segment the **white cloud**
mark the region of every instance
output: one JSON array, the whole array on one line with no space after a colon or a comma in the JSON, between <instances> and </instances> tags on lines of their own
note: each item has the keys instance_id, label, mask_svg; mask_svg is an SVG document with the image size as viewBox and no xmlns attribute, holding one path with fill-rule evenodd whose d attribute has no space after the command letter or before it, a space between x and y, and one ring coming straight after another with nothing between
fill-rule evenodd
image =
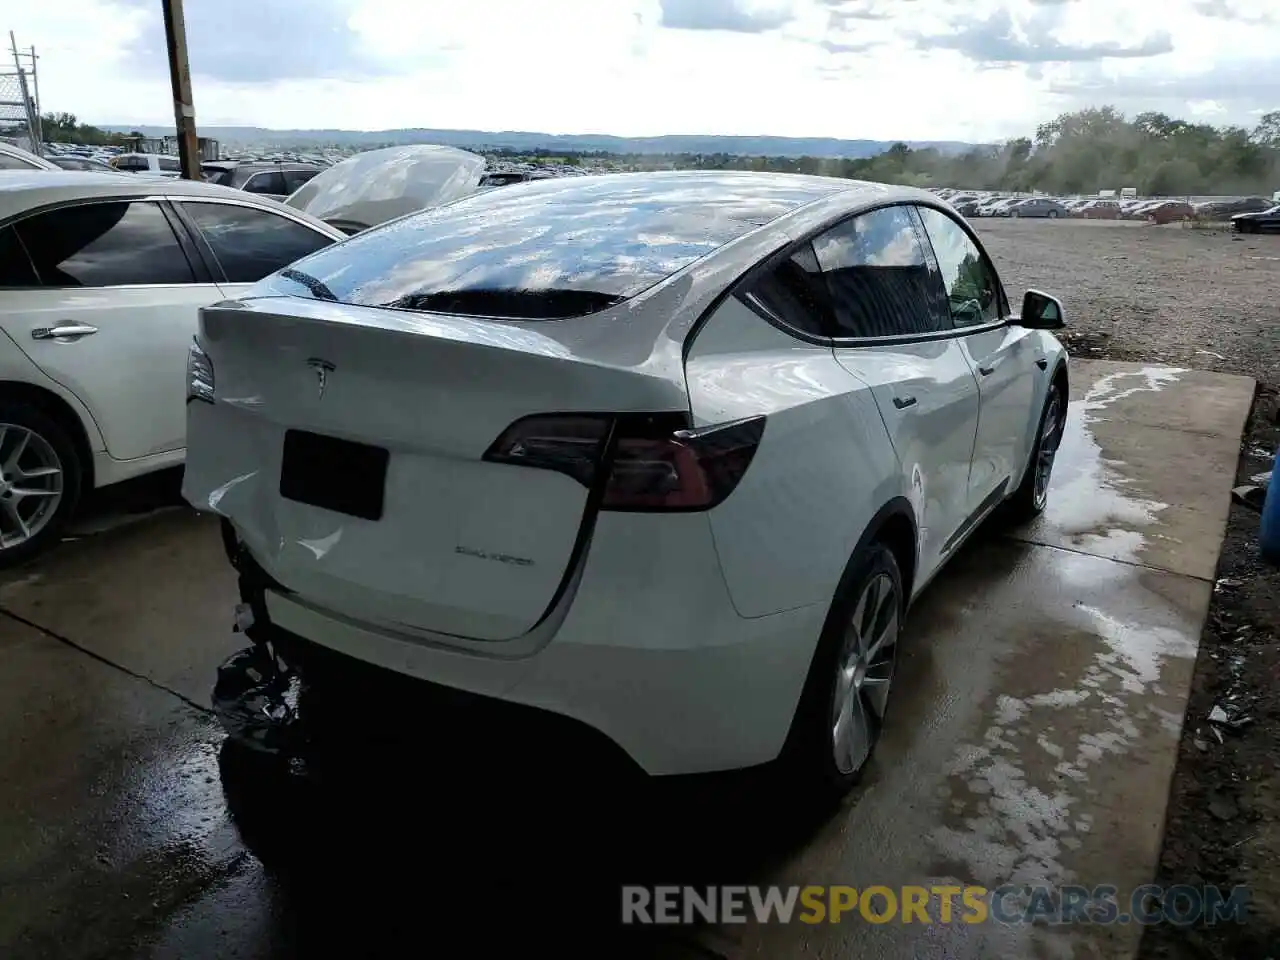
<instances>
[{"instance_id":1,"label":"white cloud","mask_svg":"<svg viewBox=\"0 0 1280 960\"><path fill-rule=\"evenodd\" d=\"M1274 67L1280 27L1273 0L927 0L390 0L186 0L198 122L294 128L378 129L416 126L644 135L682 133L986 140L1027 133L1061 111L1100 103L1248 124L1263 110L1280 108L1280 80ZM149 0L60 0L16 6L9 19L21 42L39 49L42 104L99 123L168 123L173 119L162 48L159 4Z\"/></svg>"}]
</instances>

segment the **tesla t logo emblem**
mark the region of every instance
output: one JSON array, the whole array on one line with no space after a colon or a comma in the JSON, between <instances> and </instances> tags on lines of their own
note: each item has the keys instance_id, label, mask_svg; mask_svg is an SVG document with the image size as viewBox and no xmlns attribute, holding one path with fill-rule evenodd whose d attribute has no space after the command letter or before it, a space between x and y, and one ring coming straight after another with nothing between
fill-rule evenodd
<instances>
[{"instance_id":1,"label":"tesla t logo emblem","mask_svg":"<svg viewBox=\"0 0 1280 960\"><path fill-rule=\"evenodd\" d=\"M313 369L317 376L318 380L318 398L322 400L327 386L328 375L335 370L335 365L328 361L318 358L312 358L307 360L307 364Z\"/></svg>"}]
</instances>

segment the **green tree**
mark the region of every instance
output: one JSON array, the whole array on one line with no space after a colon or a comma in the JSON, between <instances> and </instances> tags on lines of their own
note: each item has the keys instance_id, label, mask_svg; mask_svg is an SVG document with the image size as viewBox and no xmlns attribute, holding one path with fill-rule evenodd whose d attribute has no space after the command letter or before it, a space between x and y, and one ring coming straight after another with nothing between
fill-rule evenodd
<instances>
[{"instance_id":1,"label":"green tree","mask_svg":"<svg viewBox=\"0 0 1280 960\"><path fill-rule=\"evenodd\" d=\"M1280 110L1269 112L1263 115L1252 133L1252 138L1254 142L1268 148L1275 149L1280 149Z\"/></svg>"},{"instance_id":2,"label":"green tree","mask_svg":"<svg viewBox=\"0 0 1280 960\"><path fill-rule=\"evenodd\" d=\"M1162 163L1153 170L1143 186L1144 193L1154 196L1170 196L1197 194L1202 186L1203 177L1199 166L1188 158L1175 158Z\"/></svg>"}]
</instances>

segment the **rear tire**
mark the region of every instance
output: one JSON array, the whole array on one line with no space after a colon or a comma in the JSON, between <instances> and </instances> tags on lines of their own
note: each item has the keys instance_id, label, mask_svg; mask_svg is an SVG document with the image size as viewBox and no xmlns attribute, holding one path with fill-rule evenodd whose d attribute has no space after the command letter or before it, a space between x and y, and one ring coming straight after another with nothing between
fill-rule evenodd
<instances>
[{"instance_id":1,"label":"rear tire","mask_svg":"<svg viewBox=\"0 0 1280 960\"><path fill-rule=\"evenodd\" d=\"M1052 220L1053 219L1057 219L1059 215L1056 210L1050 210L1047 214L1047 218Z\"/></svg>"},{"instance_id":2,"label":"rear tire","mask_svg":"<svg viewBox=\"0 0 1280 960\"><path fill-rule=\"evenodd\" d=\"M1055 382L1051 387L1043 408L1034 443L1019 487L1004 505L1005 518L1011 525L1025 523L1039 516L1047 506L1048 488L1057 451L1061 442L1066 413L1066 399Z\"/></svg>"},{"instance_id":3,"label":"rear tire","mask_svg":"<svg viewBox=\"0 0 1280 960\"><path fill-rule=\"evenodd\" d=\"M64 427L38 408L22 402L0 402L0 569L30 560L58 541L62 531L78 505L82 486L83 466L77 449Z\"/></svg>"},{"instance_id":4,"label":"rear tire","mask_svg":"<svg viewBox=\"0 0 1280 960\"><path fill-rule=\"evenodd\" d=\"M791 793L798 782L803 800L830 803L840 800L858 781L880 739L893 678L906 602L902 574L892 550L877 541L864 548L849 565L831 607L808 674L783 757L784 790Z\"/></svg>"}]
</instances>

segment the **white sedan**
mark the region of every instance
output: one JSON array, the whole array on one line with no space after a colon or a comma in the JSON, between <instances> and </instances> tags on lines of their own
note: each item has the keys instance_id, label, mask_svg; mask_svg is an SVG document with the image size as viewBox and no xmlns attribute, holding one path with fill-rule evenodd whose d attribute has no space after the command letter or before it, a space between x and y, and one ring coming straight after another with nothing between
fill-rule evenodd
<instances>
[{"instance_id":1,"label":"white sedan","mask_svg":"<svg viewBox=\"0 0 1280 960\"><path fill-rule=\"evenodd\" d=\"M840 793L855 781L880 733L908 606L982 520L999 508L1024 519L1042 511L1067 405L1067 357L1051 331L1064 323L1061 303L1031 290L1013 315L993 265L964 219L928 192L828 178L746 173L652 173L551 180L490 191L402 219L294 264L234 302L204 308L189 367L187 500L222 517L230 556L241 572L242 626L313 684L341 685L361 672L419 682L423 699L442 686L577 721L650 774L681 774L781 762L816 789Z\"/></svg>"},{"instance_id":2,"label":"white sedan","mask_svg":"<svg viewBox=\"0 0 1280 960\"><path fill-rule=\"evenodd\" d=\"M62 169L52 162L14 145L0 141L0 170L19 170L23 171L38 170L48 170L53 171Z\"/></svg>"},{"instance_id":3,"label":"white sedan","mask_svg":"<svg viewBox=\"0 0 1280 960\"><path fill-rule=\"evenodd\" d=\"M245 292L251 283L344 236L341 232L299 211L231 189L206 184L122 174L55 170L0 170L0 566L27 559L56 537L83 489L103 486L182 462L185 447L184 358L196 328L198 307Z\"/></svg>"}]
</instances>

